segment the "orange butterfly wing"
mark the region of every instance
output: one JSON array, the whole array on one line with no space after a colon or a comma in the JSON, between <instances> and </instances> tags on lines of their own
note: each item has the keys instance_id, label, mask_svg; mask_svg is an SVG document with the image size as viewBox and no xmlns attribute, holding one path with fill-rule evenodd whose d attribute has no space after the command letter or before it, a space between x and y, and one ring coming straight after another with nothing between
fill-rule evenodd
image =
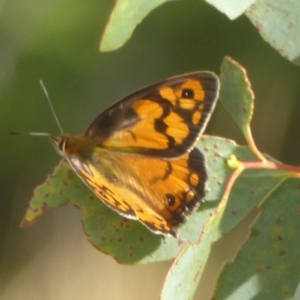
<instances>
[{"instance_id":1,"label":"orange butterfly wing","mask_svg":"<svg viewBox=\"0 0 300 300\"><path fill-rule=\"evenodd\" d=\"M176 229L185 219L187 214L197 207L204 195L207 176L203 154L198 149L194 147L208 120L215 105L218 96L219 84L218 78L211 72L196 72L189 74L172 78L141 90L123 99L98 116L88 129L85 136L75 137L66 136L55 138L54 142L76 172L91 190L110 207L126 217L139 220L151 230L157 233L176 235Z\"/></svg>"},{"instance_id":2,"label":"orange butterfly wing","mask_svg":"<svg viewBox=\"0 0 300 300\"><path fill-rule=\"evenodd\" d=\"M99 163L84 161L77 156L69 156L68 160L81 178L94 193L108 205L113 209L128 218L134 219L138 219L154 232L167 234L176 235L176 228L185 221L187 213L195 209L203 197L207 176L204 164L204 158L201 152L196 148L190 152L174 160L162 159L151 157L128 155L117 153L111 153L101 149L96 150L99 158Z\"/></svg>"},{"instance_id":3,"label":"orange butterfly wing","mask_svg":"<svg viewBox=\"0 0 300 300\"><path fill-rule=\"evenodd\" d=\"M134 153L141 155L160 157L176 157L185 153L195 145L199 136L203 131L215 105L219 87L219 82L217 77L213 73L207 72L194 72L186 75L175 77L140 90L118 102L97 117L87 130L86 135L92 136L96 137L98 144L112 151L118 151Z\"/></svg>"}]
</instances>

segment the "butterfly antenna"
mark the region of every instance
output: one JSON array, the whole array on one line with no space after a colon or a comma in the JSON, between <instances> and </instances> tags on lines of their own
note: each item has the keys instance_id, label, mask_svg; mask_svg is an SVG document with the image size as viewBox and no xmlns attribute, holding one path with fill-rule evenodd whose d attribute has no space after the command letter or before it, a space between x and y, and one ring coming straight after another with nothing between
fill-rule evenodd
<instances>
[{"instance_id":1,"label":"butterfly antenna","mask_svg":"<svg viewBox=\"0 0 300 300\"><path fill-rule=\"evenodd\" d=\"M43 136L47 137L51 136L51 135L47 133L31 132L9 132L10 135L23 135L38 136Z\"/></svg>"},{"instance_id":2,"label":"butterfly antenna","mask_svg":"<svg viewBox=\"0 0 300 300\"><path fill-rule=\"evenodd\" d=\"M45 95L48 103L50 107L52 113L61 133L63 134L63 132L64 132L57 116L52 104L52 102L47 91L45 86L42 80L39 81ZM32 133L29 135L35 135L46 136L46 134L42 133L41 134L37 133Z\"/></svg>"}]
</instances>

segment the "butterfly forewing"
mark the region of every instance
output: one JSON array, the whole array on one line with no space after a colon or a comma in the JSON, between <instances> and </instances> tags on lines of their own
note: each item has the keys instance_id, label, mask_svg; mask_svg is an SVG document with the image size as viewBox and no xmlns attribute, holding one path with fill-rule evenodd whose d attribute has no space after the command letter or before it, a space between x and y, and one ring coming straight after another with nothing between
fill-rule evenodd
<instances>
[{"instance_id":1,"label":"butterfly forewing","mask_svg":"<svg viewBox=\"0 0 300 300\"><path fill-rule=\"evenodd\" d=\"M141 155L160 157L175 157L183 154L191 149L195 144L199 136L204 129L214 107L216 102L219 86L218 78L212 72L196 72L189 74L172 78L162 82L143 89L125 98L98 116L88 129L86 135L93 136L97 138L98 145L114 151L118 151L134 153Z\"/></svg>"}]
</instances>

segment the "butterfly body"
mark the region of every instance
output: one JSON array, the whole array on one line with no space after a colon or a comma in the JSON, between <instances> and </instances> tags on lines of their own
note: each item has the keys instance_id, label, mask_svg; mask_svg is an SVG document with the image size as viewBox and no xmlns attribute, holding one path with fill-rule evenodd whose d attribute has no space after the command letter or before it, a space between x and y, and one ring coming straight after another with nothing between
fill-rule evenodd
<instances>
[{"instance_id":1,"label":"butterfly body","mask_svg":"<svg viewBox=\"0 0 300 300\"><path fill-rule=\"evenodd\" d=\"M207 177L204 156L195 145L209 118L217 98L219 86L218 79L212 72L196 72L189 74L172 78L139 91L121 100L98 116L88 129L84 136L76 136L64 135L52 138L54 144L58 151L69 163L74 170L87 186L107 205L127 218L137 219L155 233L175 235L179 225L185 221L187 215L198 207L201 200L204 196Z\"/></svg>"}]
</instances>

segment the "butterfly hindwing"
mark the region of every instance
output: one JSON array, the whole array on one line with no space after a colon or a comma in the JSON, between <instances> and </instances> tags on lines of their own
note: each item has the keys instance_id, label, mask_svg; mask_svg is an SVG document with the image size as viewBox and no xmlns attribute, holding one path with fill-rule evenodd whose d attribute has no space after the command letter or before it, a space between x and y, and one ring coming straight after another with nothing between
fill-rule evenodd
<instances>
[{"instance_id":1,"label":"butterfly hindwing","mask_svg":"<svg viewBox=\"0 0 300 300\"><path fill-rule=\"evenodd\" d=\"M199 200L203 198L204 194L205 184L207 177L203 154L196 148L190 152L174 160L132 155L126 155L115 153L110 153L105 150L98 150L98 155L104 160L109 156L108 164L92 164L75 156L70 156L69 161L79 176L94 193L107 205L127 218L138 219L154 232L158 232L176 235L176 228L185 221L186 216L198 206Z\"/></svg>"}]
</instances>

